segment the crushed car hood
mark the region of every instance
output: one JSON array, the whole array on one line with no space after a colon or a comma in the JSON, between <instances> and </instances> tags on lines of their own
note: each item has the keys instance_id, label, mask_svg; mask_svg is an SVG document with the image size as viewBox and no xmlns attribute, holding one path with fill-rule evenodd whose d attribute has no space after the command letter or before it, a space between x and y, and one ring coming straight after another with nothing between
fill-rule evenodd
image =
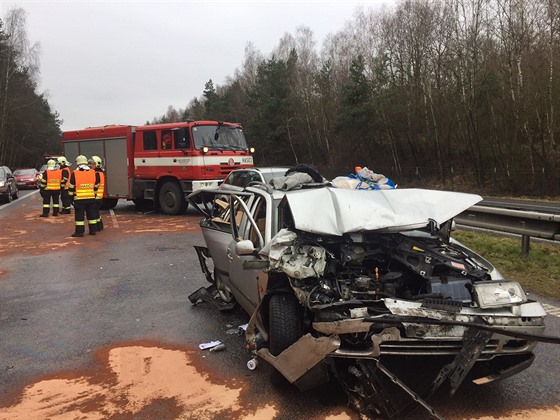
<instances>
[{"instance_id":1,"label":"crushed car hood","mask_svg":"<svg viewBox=\"0 0 560 420\"><path fill-rule=\"evenodd\" d=\"M455 192L419 189L403 189L366 191L332 188L320 188L318 189L304 189L287 194L286 199L289 205L297 229L311 233L340 236L349 233L365 231L398 231L419 228L425 226L432 220L439 225L452 218L482 200L479 195ZM310 202L315 210L310 211Z\"/></svg>"}]
</instances>

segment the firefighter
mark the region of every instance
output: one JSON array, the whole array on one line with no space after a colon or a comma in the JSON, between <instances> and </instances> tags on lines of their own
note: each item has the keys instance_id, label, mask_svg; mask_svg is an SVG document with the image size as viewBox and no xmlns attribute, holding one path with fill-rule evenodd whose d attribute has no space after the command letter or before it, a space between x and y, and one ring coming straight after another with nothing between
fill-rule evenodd
<instances>
[{"instance_id":1,"label":"firefighter","mask_svg":"<svg viewBox=\"0 0 560 420\"><path fill-rule=\"evenodd\" d=\"M62 176L62 171L56 168L56 161L50 158L47 162L47 167L43 174L40 184L40 192L43 199L43 205L41 217L49 217L51 201L52 199L53 212L53 216L59 216L59 201Z\"/></svg>"},{"instance_id":2,"label":"firefighter","mask_svg":"<svg viewBox=\"0 0 560 420\"><path fill-rule=\"evenodd\" d=\"M57 159L60 166L62 172L61 189L61 193L62 209L59 214L71 214L71 201L70 197L68 193L69 183L71 173L69 168L71 165L63 155Z\"/></svg>"},{"instance_id":3,"label":"firefighter","mask_svg":"<svg viewBox=\"0 0 560 420\"><path fill-rule=\"evenodd\" d=\"M164 135L162 132L162 149L166 150L172 148L172 136L171 132L166 132Z\"/></svg>"},{"instance_id":4,"label":"firefighter","mask_svg":"<svg viewBox=\"0 0 560 420\"><path fill-rule=\"evenodd\" d=\"M75 237L83 237L85 230L85 217L87 217L88 223L89 235L96 235L96 205L95 200L97 191L99 184L99 177L98 173L90 169L87 158L80 154L76 159L77 168L72 172L68 191L69 195L73 199L75 211L75 232L70 236Z\"/></svg>"},{"instance_id":5,"label":"firefighter","mask_svg":"<svg viewBox=\"0 0 560 420\"><path fill-rule=\"evenodd\" d=\"M104 227L100 212L101 207L105 193L105 172L103 166L102 159L98 156L92 156L92 160L94 161L94 168L89 167L95 170L99 174L100 180L99 186L97 191L96 202L96 210L97 222L96 224L97 232L102 231Z\"/></svg>"}]
</instances>

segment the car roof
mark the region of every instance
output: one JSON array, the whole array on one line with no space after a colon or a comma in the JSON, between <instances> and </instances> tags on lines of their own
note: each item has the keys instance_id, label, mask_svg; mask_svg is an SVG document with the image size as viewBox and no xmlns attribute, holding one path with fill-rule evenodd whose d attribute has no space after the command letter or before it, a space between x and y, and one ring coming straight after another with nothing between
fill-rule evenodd
<instances>
[{"instance_id":1,"label":"car roof","mask_svg":"<svg viewBox=\"0 0 560 420\"><path fill-rule=\"evenodd\" d=\"M283 176L289 168L287 167L252 167L250 168L244 168L232 170L228 175L219 188L222 189L237 189L241 190L245 186L236 185L232 185L232 182L238 173L241 176L253 174L257 175L266 183L270 182L274 178Z\"/></svg>"},{"instance_id":2,"label":"car roof","mask_svg":"<svg viewBox=\"0 0 560 420\"><path fill-rule=\"evenodd\" d=\"M291 168L287 167L274 167L270 166L272 167L260 167L242 168L233 170L232 172L244 172L249 171L268 172L275 172L273 173L281 172L285 172Z\"/></svg>"}]
</instances>

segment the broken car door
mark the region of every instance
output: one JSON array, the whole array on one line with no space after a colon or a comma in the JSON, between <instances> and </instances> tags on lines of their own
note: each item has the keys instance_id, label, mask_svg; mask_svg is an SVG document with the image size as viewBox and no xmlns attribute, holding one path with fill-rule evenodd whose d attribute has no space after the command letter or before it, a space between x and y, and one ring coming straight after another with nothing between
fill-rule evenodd
<instances>
[{"instance_id":1,"label":"broken car door","mask_svg":"<svg viewBox=\"0 0 560 420\"><path fill-rule=\"evenodd\" d=\"M229 279L231 288L238 302L250 313L254 311L260 299L259 290L267 290L263 285L267 278L266 274L262 273L259 269L263 262L267 264L257 253L270 241L272 226L272 201L269 194L262 195L255 192L252 197L245 202L237 195L231 195L230 210L233 216L232 220L238 221L238 225L232 227L233 235L226 252L229 263Z\"/></svg>"}]
</instances>

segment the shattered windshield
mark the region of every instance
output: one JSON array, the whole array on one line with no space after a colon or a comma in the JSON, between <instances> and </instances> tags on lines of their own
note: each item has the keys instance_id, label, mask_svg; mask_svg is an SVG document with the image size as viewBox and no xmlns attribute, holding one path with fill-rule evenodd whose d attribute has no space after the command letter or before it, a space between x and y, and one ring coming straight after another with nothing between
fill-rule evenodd
<instances>
[{"instance_id":1,"label":"shattered windshield","mask_svg":"<svg viewBox=\"0 0 560 420\"><path fill-rule=\"evenodd\" d=\"M212 149L223 150L247 150L247 145L242 128L223 125L218 126L214 125L207 125L205 126L196 126L192 129L195 147L196 149L200 149L205 146L206 146Z\"/></svg>"}]
</instances>

